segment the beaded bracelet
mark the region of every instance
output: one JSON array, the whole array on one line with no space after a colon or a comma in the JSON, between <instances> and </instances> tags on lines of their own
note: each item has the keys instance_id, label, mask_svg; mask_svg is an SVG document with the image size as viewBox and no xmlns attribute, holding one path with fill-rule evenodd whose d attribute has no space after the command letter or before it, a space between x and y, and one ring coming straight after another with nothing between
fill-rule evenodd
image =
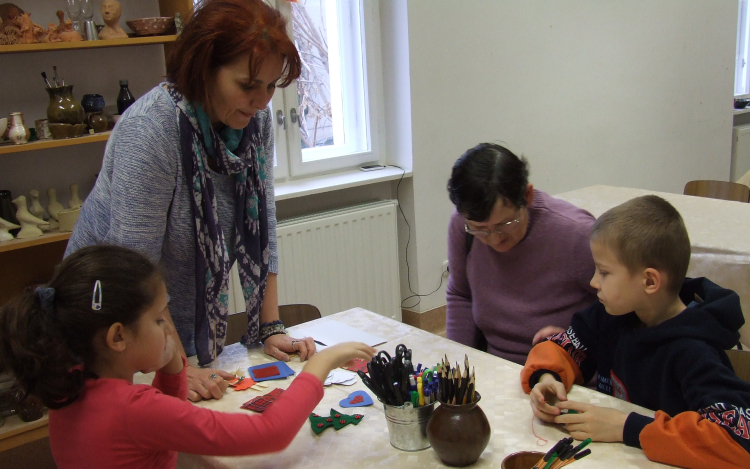
<instances>
[{"instance_id":1,"label":"beaded bracelet","mask_svg":"<svg viewBox=\"0 0 750 469\"><path fill-rule=\"evenodd\" d=\"M274 335L283 334L287 334L283 323L280 319L275 321L261 324L259 330L259 338L260 342L264 342L270 337Z\"/></svg>"}]
</instances>

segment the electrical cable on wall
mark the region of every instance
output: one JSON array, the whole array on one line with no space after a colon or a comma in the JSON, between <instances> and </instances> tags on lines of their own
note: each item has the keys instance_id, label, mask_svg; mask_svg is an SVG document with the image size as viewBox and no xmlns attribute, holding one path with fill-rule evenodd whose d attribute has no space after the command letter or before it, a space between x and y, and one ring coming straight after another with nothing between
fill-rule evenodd
<instances>
[{"instance_id":1,"label":"electrical cable on wall","mask_svg":"<svg viewBox=\"0 0 750 469\"><path fill-rule=\"evenodd\" d=\"M399 180L397 186L397 201L399 210L408 228L407 242L405 249L405 260L407 268L407 282L409 291L413 294L401 300L401 308L405 307L404 302L412 298L417 298L417 302L413 305L406 307L409 308L413 308L417 306L421 303L421 297L426 297L436 292L441 288L445 274L449 271L447 268L441 272L440 282L437 288L428 294L420 294L413 291L410 282L410 268L408 258L408 249L410 242L410 234L411 228L403 211L399 195L400 185L405 175L405 169L396 165L389 164L388 166L394 167L402 170L402 175Z\"/></svg>"}]
</instances>

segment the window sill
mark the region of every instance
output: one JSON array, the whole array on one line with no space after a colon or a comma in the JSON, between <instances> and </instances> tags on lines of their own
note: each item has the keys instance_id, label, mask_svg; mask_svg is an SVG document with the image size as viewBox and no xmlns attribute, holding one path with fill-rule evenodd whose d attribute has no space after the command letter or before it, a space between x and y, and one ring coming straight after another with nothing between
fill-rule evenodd
<instances>
[{"instance_id":1,"label":"window sill","mask_svg":"<svg viewBox=\"0 0 750 469\"><path fill-rule=\"evenodd\" d=\"M401 169L393 167L387 167L383 169L372 171L362 171L358 169L344 172L317 176L296 180L275 183L275 201L284 200L332 191L399 179L403 177L412 177L411 170L404 173Z\"/></svg>"},{"instance_id":2,"label":"window sill","mask_svg":"<svg viewBox=\"0 0 750 469\"><path fill-rule=\"evenodd\" d=\"M750 112L750 106L747 107L742 109L734 109L734 115L736 115L748 113Z\"/></svg>"}]
</instances>

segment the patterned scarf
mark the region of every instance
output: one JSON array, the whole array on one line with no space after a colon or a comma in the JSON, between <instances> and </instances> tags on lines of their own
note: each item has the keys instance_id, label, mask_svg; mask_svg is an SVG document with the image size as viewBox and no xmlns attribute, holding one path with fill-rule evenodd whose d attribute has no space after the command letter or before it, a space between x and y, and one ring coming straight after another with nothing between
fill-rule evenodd
<instances>
[{"instance_id":1,"label":"patterned scarf","mask_svg":"<svg viewBox=\"0 0 750 469\"><path fill-rule=\"evenodd\" d=\"M254 117L243 131L226 127L217 133L212 127L208 116L199 104L195 106L186 100L171 84L167 84L167 90L177 107L181 150L186 181L192 181L192 206L196 232L195 251L196 306L195 311L195 343L199 364L203 366L208 364L223 350L227 329L229 272L231 267L223 233L219 223L213 182L206 168L209 155L213 159L219 173L235 177L235 234L236 258L248 319L247 335L242 338L242 344L255 343L258 339L259 315L267 280L269 256L268 219L266 200L265 161L259 125Z\"/></svg>"}]
</instances>

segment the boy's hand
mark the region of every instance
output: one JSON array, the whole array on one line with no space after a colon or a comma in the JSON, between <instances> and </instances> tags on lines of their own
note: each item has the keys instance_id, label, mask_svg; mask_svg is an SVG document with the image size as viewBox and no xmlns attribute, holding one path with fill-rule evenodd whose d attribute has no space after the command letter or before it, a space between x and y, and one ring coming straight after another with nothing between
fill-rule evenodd
<instances>
[{"instance_id":1,"label":"boy's hand","mask_svg":"<svg viewBox=\"0 0 750 469\"><path fill-rule=\"evenodd\" d=\"M556 326L549 325L544 327L537 332L534 336L532 340L532 346L536 345L544 339L549 336L565 331L566 329L561 328Z\"/></svg>"},{"instance_id":2,"label":"boy's hand","mask_svg":"<svg viewBox=\"0 0 750 469\"><path fill-rule=\"evenodd\" d=\"M566 401L567 397L564 385L558 381L550 374L543 374L530 393L530 402L534 415L547 422L554 422L556 416L560 415L560 409L552 405L559 401Z\"/></svg>"},{"instance_id":3,"label":"boy's hand","mask_svg":"<svg viewBox=\"0 0 750 469\"><path fill-rule=\"evenodd\" d=\"M319 378L321 382L325 382L328 375L333 369L347 364L358 358L370 361L377 353L376 349L363 343L357 342L346 342L329 347L317 353L309 358L302 371L310 373Z\"/></svg>"},{"instance_id":4,"label":"boy's hand","mask_svg":"<svg viewBox=\"0 0 750 469\"><path fill-rule=\"evenodd\" d=\"M567 401L556 404L559 409L571 409L579 412L575 414L562 414L554 418L555 423L564 424L571 436L577 440L583 440L590 437L593 441L608 442L622 442L624 427L628 414L615 409L596 406L573 401Z\"/></svg>"}]
</instances>

